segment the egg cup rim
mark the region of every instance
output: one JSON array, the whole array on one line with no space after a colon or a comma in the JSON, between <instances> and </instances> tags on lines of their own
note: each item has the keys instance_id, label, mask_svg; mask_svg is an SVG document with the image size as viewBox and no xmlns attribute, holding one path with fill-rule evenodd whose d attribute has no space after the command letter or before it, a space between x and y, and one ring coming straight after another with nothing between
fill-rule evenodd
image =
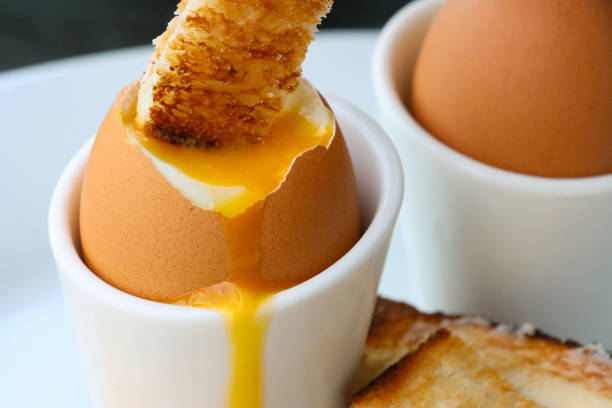
<instances>
[{"instance_id":1,"label":"egg cup rim","mask_svg":"<svg viewBox=\"0 0 612 408\"><path fill-rule=\"evenodd\" d=\"M61 279L68 278L85 293L112 308L128 310L132 314L146 316L157 319L212 321L223 318L216 312L204 309L162 303L138 297L122 291L105 282L86 266L79 251L78 214L81 186L85 167L94 139L92 136L74 155L60 177L52 196L48 217L48 228L51 247ZM392 143L380 126L359 109L338 97L327 95L326 97L338 118L338 125L342 127L342 119L354 121L353 125L358 128L376 161L381 181L377 204L370 222L356 244L336 262L317 275L300 284L279 293L274 297L274 309L277 314L285 308L299 307L300 302L321 292L331 289L345 279L372 257L374 250L393 230L403 197L403 176L399 157Z\"/></svg>"},{"instance_id":2,"label":"egg cup rim","mask_svg":"<svg viewBox=\"0 0 612 408\"><path fill-rule=\"evenodd\" d=\"M422 23L431 12L437 13L438 9L444 4L444 0L416 0L405 5L385 24L377 40L372 61L372 77L376 96L381 109L388 109L393 116L399 120L404 128L408 130L405 135L435 156L445 165L451 166L456 171L492 185L500 185L506 188L535 194L565 196L580 196L612 191L612 173L579 177L549 177L526 174L503 169L476 160L444 144L421 126L408 109L402 99L393 79L393 59L397 48L402 47L402 37L407 27Z\"/></svg>"}]
</instances>

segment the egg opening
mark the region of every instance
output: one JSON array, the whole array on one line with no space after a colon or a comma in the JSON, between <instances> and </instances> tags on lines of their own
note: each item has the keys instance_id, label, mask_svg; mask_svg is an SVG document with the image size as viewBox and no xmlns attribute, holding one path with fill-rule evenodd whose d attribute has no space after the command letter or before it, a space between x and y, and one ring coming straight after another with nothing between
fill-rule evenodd
<instances>
[{"instance_id":1,"label":"egg opening","mask_svg":"<svg viewBox=\"0 0 612 408\"><path fill-rule=\"evenodd\" d=\"M149 135L136 119L136 112L139 84L134 84L129 90L122 104L121 120L125 127L129 142L140 147L164 177L196 206L206 210L214 210L229 218L236 217L277 189L283 181L297 157L317 146L328 148L334 136L336 127L334 116L325 105L312 85L306 79L301 79L297 89L286 98L282 110L271 127L267 141L259 144L249 144L233 147L184 146L173 144Z\"/></svg>"}]
</instances>

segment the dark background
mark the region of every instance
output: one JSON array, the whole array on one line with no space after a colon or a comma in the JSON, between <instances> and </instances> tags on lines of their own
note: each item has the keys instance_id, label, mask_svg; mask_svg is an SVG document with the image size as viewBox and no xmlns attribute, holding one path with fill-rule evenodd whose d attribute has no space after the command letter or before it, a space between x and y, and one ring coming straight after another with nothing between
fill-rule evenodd
<instances>
[{"instance_id":1,"label":"dark background","mask_svg":"<svg viewBox=\"0 0 612 408\"><path fill-rule=\"evenodd\" d=\"M179 0L0 0L0 70L73 55L148 43L164 30ZM321 27L324 30L337 28L380 27L392 14L410 0L336 0L332 11Z\"/></svg>"}]
</instances>

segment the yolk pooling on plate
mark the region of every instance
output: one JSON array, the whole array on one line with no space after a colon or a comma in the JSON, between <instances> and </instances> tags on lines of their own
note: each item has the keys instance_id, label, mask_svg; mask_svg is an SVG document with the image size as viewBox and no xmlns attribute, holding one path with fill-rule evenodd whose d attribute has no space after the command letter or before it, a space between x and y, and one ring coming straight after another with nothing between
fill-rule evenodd
<instances>
[{"instance_id":1,"label":"yolk pooling on plate","mask_svg":"<svg viewBox=\"0 0 612 408\"><path fill-rule=\"evenodd\" d=\"M272 300L275 293L296 285L299 281L268 281L260 278L260 229L265 197L281 185L296 156L317 146L328 147L334 134L333 123L322 126L317 125L295 110L282 112L271 130L271 135L267 143L248 145L240 148L192 147L178 146L146 135L134 125L134 109L130 109L122 118L128 129L128 138L132 137L141 148L159 160L172 166L189 177L210 186L237 187L237 192L231 199L218 202L210 209L220 212L228 247L227 259L230 277L228 281L197 290L175 299L167 300L167 303L210 309L220 313L224 318L230 342L231 365L228 395L228 406L232 408L252 407L256 408L263 405L263 355L266 332L270 315L268 311L260 310L260 306Z\"/></svg>"}]
</instances>

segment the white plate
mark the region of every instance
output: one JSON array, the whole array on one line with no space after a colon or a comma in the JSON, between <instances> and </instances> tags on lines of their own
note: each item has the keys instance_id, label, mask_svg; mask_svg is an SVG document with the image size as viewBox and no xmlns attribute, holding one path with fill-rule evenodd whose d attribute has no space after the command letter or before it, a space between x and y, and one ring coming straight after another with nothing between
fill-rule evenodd
<instances>
[{"instance_id":1,"label":"white plate","mask_svg":"<svg viewBox=\"0 0 612 408\"><path fill-rule=\"evenodd\" d=\"M94 134L120 88L138 77L145 68L152 48L144 46L63 60L10 71L0 74L0 185L2 189L0 209L0 407L86 407L91 406L72 329L65 310L48 243L46 221L48 206L53 187L64 166L85 140ZM376 117L374 98L370 78L370 62L377 31L338 31L321 32L311 48L304 68L305 74L322 92L339 95ZM396 234L380 289L381 294L400 299L409 299L404 258Z\"/></svg>"}]
</instances>

